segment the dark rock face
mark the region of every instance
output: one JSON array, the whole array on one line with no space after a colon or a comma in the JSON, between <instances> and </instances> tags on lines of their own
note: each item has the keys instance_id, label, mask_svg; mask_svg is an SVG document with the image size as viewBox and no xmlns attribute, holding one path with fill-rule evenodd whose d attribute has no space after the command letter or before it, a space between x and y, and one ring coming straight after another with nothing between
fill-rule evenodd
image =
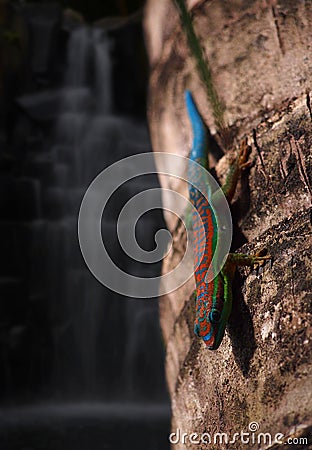
<instances>
[{"instance_id":1,"label":"dark rock face","mask_svg":"<svg viewBox=\"0 0 312 450\"><path fill-rule=\"evenodd\" d=\"M30 66L35 78L37 82L45 84L54 75L56 67L58 45L59 43L61 24L61 8L59 3L48 3L42 5L36 3L32 4L26 4L23 8L23 13L28 27L29 39L29 46Z\"/></svg>"}]
</instances>

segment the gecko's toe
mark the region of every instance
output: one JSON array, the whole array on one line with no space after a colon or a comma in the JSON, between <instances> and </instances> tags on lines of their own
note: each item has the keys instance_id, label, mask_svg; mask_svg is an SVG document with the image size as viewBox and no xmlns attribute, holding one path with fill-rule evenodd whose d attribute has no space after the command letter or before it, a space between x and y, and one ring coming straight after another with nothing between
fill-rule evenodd
<instances>
[{"instance_id":1,"label":"gecko's toe","mask_svg":"<svg viewBox=\"0 0 312 450\"><path fill-rule=\"evenodd\" d=\"M259 268L259 267L263 267L266 263L267 261L271 261L272 263L272 256L268 254L267 253L267 249L263 248L265 249L262 249L254 255L254 267Z\"/></svg>"},{"instance_id":2,"label":"gecko's toe","mask_svg":"<svg viewBox=\"0 0 312 450\"><path fill-rule=\"evenodd\" d=\"M248 159L251 152L251 147L248 145L247 138L244 138L241 142L239 152L239 165L240 169L244 169L250 167L251 165L251 163Z\"/></svg>"}]
</instances>

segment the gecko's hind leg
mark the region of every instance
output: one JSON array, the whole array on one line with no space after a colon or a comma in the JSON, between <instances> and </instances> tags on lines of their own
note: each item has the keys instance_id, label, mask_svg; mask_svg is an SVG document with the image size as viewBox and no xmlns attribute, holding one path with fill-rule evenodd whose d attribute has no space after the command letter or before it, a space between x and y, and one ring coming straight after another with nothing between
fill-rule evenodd
<instances>
[{"instance_id":1,"label":"gecko's hind leg","mask_svg":"<svg viewBox=\"0 0 312 450\"><path fill-rule=\"evenodd\" d=\"M227 258L225 265L222 271L227 273L232 279L233 277L237 266L259 267L263 265L267 261L272 260L272 256L265 254L267 250L261 250L255 254L251 255L240 253L230 253Z\"/></svg>"}]
</instances>

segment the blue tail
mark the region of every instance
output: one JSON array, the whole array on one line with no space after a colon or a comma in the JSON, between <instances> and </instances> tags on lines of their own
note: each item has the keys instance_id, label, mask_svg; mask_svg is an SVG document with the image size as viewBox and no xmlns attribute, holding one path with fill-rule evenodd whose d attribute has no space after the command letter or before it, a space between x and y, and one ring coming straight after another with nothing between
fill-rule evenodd
<instances>
[{"instance_id":1,"label":"blue tail","mask_svg":"<svg viewBox=\"0 0 312 450\"><path fill-rule=\"evenodd\" d=\"M192 126L193 134L193 142L192 149L190 155L190 159L197 162L205 167L207 166L207 134L205 125L203 122L195 104L191 92L187 90L185 92L185 101L188 113L189 118Z\"/></svg>"}]
</instances>

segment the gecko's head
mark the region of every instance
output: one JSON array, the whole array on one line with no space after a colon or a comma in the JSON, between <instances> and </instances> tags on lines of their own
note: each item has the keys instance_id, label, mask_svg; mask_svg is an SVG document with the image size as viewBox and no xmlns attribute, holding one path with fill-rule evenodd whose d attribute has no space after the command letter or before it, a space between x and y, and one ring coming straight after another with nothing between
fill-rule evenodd
<instances>
[{"instance_id":1,"label":"gecko's head","mask_svg":"<svg viewBox=\"0 0 312 450\"><path fill-rule=\"evenodd\" d=\"M223 292L218 292L218 296L211 293L212 287L206 284L205 289L202 288L197 291L197 306L196 317L194 327L194 331L197 336L203 339L209 350L216 350L219 346L223 338L229 314L229 312L224 306Z\"/></svg>"},{"instance_id":2,"label":"gecko's head","mask_svg":"<svg viewBox=\"0 0 312 450\"><path fill-rule=\"evenodd\" d=\"M209 350L216 350L219 346L221 342L224 335L226 325L226 321L222 321L222 312L215 308L213 308L205 313L207 314L197 316L195 321L194 328L194 332L198 337L202 338Z\"/></svg>"}]
</instances>

